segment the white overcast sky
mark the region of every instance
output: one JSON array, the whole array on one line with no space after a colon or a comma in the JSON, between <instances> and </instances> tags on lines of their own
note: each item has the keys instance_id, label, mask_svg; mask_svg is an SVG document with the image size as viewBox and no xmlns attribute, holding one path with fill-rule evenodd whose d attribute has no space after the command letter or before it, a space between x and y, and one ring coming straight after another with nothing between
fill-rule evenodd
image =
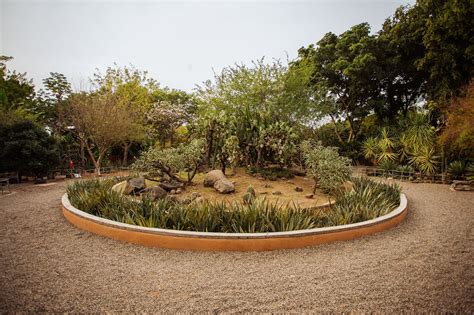
<instances>
[{"instance_id":1,"label":"white overcast sky","mask_svg":"<svg viewBox=\"0 0 474 315\"><path fill-rule=\"evenodd\" d=\"M190 91L198 84L213 77L213 69L218 72L224 67L236 63L247 63L265 56L268 61L274 58L286 60L286 54L291 59L296 57L298 48L316 42L327 32L341 33L357 23L369 22L373 32L379 31L382 23L400 5L413 4L415 0L369 0L273 1L189 1L185 2L135 1L24 1L0 0L0 54L14 57L8 68L27 73L40 88L41 82L51 71L65 74L76 89L84 88L96 68L103 70L115 62L119 65L133 64L139 69L148 71L161 85Z\"/></svg>"}]
</instances>

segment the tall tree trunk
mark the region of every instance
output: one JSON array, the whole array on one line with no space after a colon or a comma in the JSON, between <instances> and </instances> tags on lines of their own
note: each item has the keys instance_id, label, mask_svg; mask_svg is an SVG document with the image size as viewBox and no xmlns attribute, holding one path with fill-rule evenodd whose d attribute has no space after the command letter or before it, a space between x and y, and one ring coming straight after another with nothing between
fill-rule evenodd
<instances>
[{"instance_id":1,"label":"tall tree trunk","mask_svg":"<svg viewBox=\"0 0 474 315\"><path fill-rule=\"evenodd\" d=\"M221 166L221 170L225 175L226 167L226 158L221 158L220 160Z\"/></svg>"},{"instance_id":2,"label":"tall tree trunk","mask_svg":"<svg viewBox=\"0 0 474 315\"><path fill-rule=\"evenodd\" d=\"M256 164L257 170L261 170L262 168L263 161L262 157L263 151L262 153L263 149L264 148L257 148L257 159Z\"/></svg>"},{"instance_id":3,"label":"tall tree trunk","mask_svg":"<svg viewBox=\"0 0 474 315\"><path fill-rule=\"evenodd\" d=\"M101 176L100 168L100 164L102 157L102 156L105 152L102 151L104 150L99 149L99 157L96 159L92 151L92 150L88 144L89 143L85 143L85 146L94 165L96 174L99 176Z\"/></svg>"},{"instance_id":4,"label":"tall tree trunk","mask_svg":"<svg viewBox=\"0 0 474 315\"><path fill-rule=\"evenodd\" d=\"M207 149L205 159L205 165L210 166L211 157L213 149L213 141L214 129L214 125L212 122L211 125L207 133Z\"/></svg>"},{"instance_id":5,"label":"tall tree trunk","mask_svg":"<svg viewBox=\"0 0 474 315\"><path fill-rule=\"evenodd\" d=\"M81 140L80 142L80 148L81 168L83 171L85 168L85 155L84 144Z\"/></svg>"},{"instance_id":6,"label":"tall tree trunk","mask_svg":"<svg viewBox=\"0 0 474 315\"><path fill-rule=\"evenodd\" d=\"M128 143L124 143L122 147L123 147L124 150L123 155L123 159L122 164L123 166L127 166L128 162L128 156L129 148L131 147L132 143L130 142Z\"/></svg>"},{"instance_id":7,"label":"tall tree trunk","mask_svg":"<svg viewBox=\"0 0 474 315\"><path fill-rule=\"evenodd\" d=\"M348 141L346 142L351 143L355 138L356 134L354 126L354 122L353 122L352 118L348 118L349 126L349 132Z\"/></svg>"},{"instance_id":8,"label":"tall tree trunk","mask_svg":"<svg viewBox=\"0 0 474 315\"><path fill-rule=\"evenodd\" d=\"M343 143L343 141L340 133L338 129L337 130L337 125L335 119L332 115L330 115L332 122L334 131L340 143Z\"/></svg>"}]
</instances>

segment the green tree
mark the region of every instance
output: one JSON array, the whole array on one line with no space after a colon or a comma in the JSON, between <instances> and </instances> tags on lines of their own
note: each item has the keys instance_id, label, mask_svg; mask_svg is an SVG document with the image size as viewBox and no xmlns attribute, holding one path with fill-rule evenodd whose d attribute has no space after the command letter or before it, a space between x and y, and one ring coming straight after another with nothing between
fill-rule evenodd
<instances>
[{"instance_id":1,"label":"green tree","mask_svg":"<svg viewBox=\"0 0 474 315\"><path fill-rule=\"evenodd\" d=\"M408 6L402 7L397 9L392 17L386 19L377 37L377 60L381 69L380 89L383 100L378 106L374 108L380 120L387 119L391 121L395 120L400 112L405 118L410 108L420 101L424 94L424 88L426 84L427 73L421 69L417 68L416 63L418 59L422 58L425 52L425 48L423 44L423 39L424 19L420 17L420 12Z\"/></svg>"},{"instance_id":2,"label":"green tree","mask_svg":"<svg viewBox=\"0 0 474 315\"><path fill-rule=\"evenodd\" d=\"M43 84L45 89L40 91L36 101L36 111L40 116L43 123L50 128L53 134L60 136L67 132L68 121L67 116L67 100L72 92L71 86L66 77L62 73L51 72L49 77L43 80Z\"/></svg>"},{"instance_id":3,"label":"green tree","mask_svg":"<svg viewBox=\"0 0 474 315\"><path fill-rule=\"evenodd\" d=\"M36 124L28 120L6 114L2 113L0 116L0 151L0 172L13 171L17 171L21 175L34 175L37 177L45 176L54 167L58 165L58 153L55 141L46 131Z\"/></svg>"},{"instance_id":4,"label":"green tree","mask_svg":"<svg viewBox=\"0 0 474 315\"><path fill-rule=\"evenodd\" d=\"M437 101L440 105L445 105L451 97L458 95L462 88L467 85L473 76L474 72L474 3L469 0L419 0L413 9L424 20L423 43L426 52L417 62L418 67L428 72L427 85L428 99Z\"/></svg>"},{"instance_id":5,"label":"green tree","mask_svg":"<svg viewBox=\"0 0 474 315\"><path fill-rule=\"evenodd\" d=\"M164 88L164 89L159 88L154 90L151 96L153 104L146 114L146 121L151 137L158 139L162 147L165 147L167 142L169 141L170 146L173 146L175 141L179 137L177 133L178 128L189 125L192 123L195 118L196 103L193 95L180 90Z\"/></svg>"},{"instance_id":6,"label":"green tree","mask_svg":"<svg viewBox=\"0 0 474 315\"><path fill-rule=\"evenodd\" d=\"M377 45L375 35L370 35L370 27L366 22L355 26L338 36L332 33L328 33L318 42L316 48L313 44L305 48L300 48L298 52L298 59L293 63L293 67L297 67L302 63L311 68L311 76L308 82L313 94L315 110L321 117L329 117L335 126L343 120L349 130L347 138L343 139L337 128L334 129L341 141L352 142L357 138L363 118L367 116L381 100L378 83L381 75L381 70L377 62Z\"/></svg>"},{"instance_id":7,"label":"green tree","mask_svg":"<svg viewBox=\"0 0 474 315\"><path fill-rule=\"evenodd\" d=\"M129 149L133 143L139 143L145 140L145 130L143 126L145 119L145 113L151 108L152 104L151 94L160 87L154 79L148 77L148 73L137 69L132 65L128 67L120 67L114 64L114 67L108 67L104 74L97 70L91 81L97 93L105 95L109 94L113 96L114 101L116 105L121 107L129 113L129 121L126 132L120 132L123 137L119 143L123 150L122 164L127 166Z\"/></svg>"},{"instance_id":8,"label":"green tree","mask_svg":"<svg viewBox=\"0 0 474 315\"><path fill-rule=\"evenodd\" d=\"M296 140L292 135L299 124L296 107L300 100L294 103L288 101L292 92L288 87L290 80L287 74L287 68L277 61L268 64L262 59L254 62L251 66L241 65L226 68L219 74L215 75L214 82L207 81L197 89L198 110L197 108L198 119L194 127L206 140L206 163L213 165L212 161L220 160L221 168L225 169L225 165L228 161L226 153L222 150L230 137L236 137L242 153L242 161L247 165L261 169L268 162L277 163L282 160L281 148L277 146L278 138L290 147L289 143Z\"/></svg>"},{"instance_id":9,"label":"green tree","mask_svg":"<svg viewBox=\"0 0 474 315\"><path fill-rule=\"evenodd\" d=\"M318 186L325 192L334 193L343 182L349 179L352 172L350 159L339 155L336 148L332 147L324 147L320 144L314 144L308 141L304 141L301 145L301 149L303 153L306 168L308 175L315 181L313 192L314 194Z\"/></svg>"},{"instance_id":10,"label":"green tree","mask_svg":"<svg viewBox=\"0 0 474 315\"><path fill-rule=\"evenodd\" d=\"M149 172L151 176L156 175L168 178L175 181L182 182L191 183L197 171L202 164L204 153L204 142L200 139L195 139L187 143L178 145L178 147L164 148L153 147L142 153L140 157L133 165L134 169ZM178 173L183 171L187 173L187 180L183 180Z\"/></svg>"},{"instance_id":11,"label":"green tree","mask_svg":"<svg viewBox=\"0 0 474 315\"><path fill-rule=\"evenodd\" d=\"M5 56L0 56L0 107L3 112L9 112L7 111L15 112L18 116L34 120L36 116L32 110L34 106L35 90L32 80L27 78L25 73L18 73L15 71L9 71L6 66L6 63L14 58Z\"/></svg>"},{"instance_id":12,"label":"green tree","mask_svg":"<svg viewBox=\"0 0 474 315\"><path fill-rule=\"evenodd\" d=\"M129 136L130 130L135 122L126 107L120 105L118 97L113 94L107 93L103 94L95 93L77 93L70 96L70 115L76 136L86 149L95 167L97 175L100 175L101 163L108 152L113 146L118 145Z\"/></svg>"}]
</instances>

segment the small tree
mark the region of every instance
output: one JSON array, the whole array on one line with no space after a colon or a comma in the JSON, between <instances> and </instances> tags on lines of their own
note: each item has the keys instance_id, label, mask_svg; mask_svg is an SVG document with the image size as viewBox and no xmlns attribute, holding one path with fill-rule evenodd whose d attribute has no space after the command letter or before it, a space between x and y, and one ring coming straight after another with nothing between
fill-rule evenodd
<instances>
[{"instance_id":1,"label":"small tree","mask_svg":"<svg viewBox=\"0 0 474 315\"><path fill-rule=\"evenodd\" d=\"M86 149L95 167L97 175L100 175L101 162L110 148L119 144L128 137L130 130L135 123L134 119L129 114L126 108L117 104L117 98L112 94L81 93L70 96L70 113L76 135Z\"/></svg>"},{"instance_id":2,"label":"small tree","mask_svg":"<svg viewBox=\"0 0 474 315\"><path fill-rule=\"evenodd\" d=\"M164 149L155 147L143 152L139 159L133 164L133 168L137 170L148 171L152 175L156 174L160 176L166 176L172 180L182 182L186 181L179 177L179 172L184 171L187 173L187 178L186 182L190 185L197 171L202 164L204 152L204 141L200 139L196 139L187 144L182 144L175 148L170 148Z\"/></svg>"},{"instance_id":3,"label":"small tree","mask_svg":"<svg viewBox=\"0 0 474 315\"><path fill-rule=\"evenodd\" d=\"M304 156L306 169L308 173L313 179L315 183L313 191L314 194L318 185L323 191L331 193L335 191L343 182L350 178L351 174L351 163L350 159L339 155L336 148L330 147L324 147L319 143L315 145L307 141L306 141L301 144L301 148Z\"/></svg>"}]
</instances>

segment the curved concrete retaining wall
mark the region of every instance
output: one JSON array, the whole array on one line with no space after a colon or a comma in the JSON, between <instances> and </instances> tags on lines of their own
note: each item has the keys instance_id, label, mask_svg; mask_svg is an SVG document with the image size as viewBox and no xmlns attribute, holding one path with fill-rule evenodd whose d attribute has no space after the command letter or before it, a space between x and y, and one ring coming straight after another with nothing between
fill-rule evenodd
<instances>
[{"instance_id":1,"label":"curved concrete retaining wall","mask_svg":"<svg viewBox=\"0 0 474 315\"><path fill-rule=\"evenodd\" d=\"M386 230L402 222L406 216L408 211L406 195L402 194L399 207L387 214L378 218L358 223L340 226L285 232L257 233L224 233L183 231L135 226L97 217L77 209L70 204L66 193L62 198L62 210L65 217L74 225L84 230L114 239L142 245L172 249L189 250L222 251L262 251L282 249L298 248L337 241L352 239Z\"/></svg>"}]
</instances>

